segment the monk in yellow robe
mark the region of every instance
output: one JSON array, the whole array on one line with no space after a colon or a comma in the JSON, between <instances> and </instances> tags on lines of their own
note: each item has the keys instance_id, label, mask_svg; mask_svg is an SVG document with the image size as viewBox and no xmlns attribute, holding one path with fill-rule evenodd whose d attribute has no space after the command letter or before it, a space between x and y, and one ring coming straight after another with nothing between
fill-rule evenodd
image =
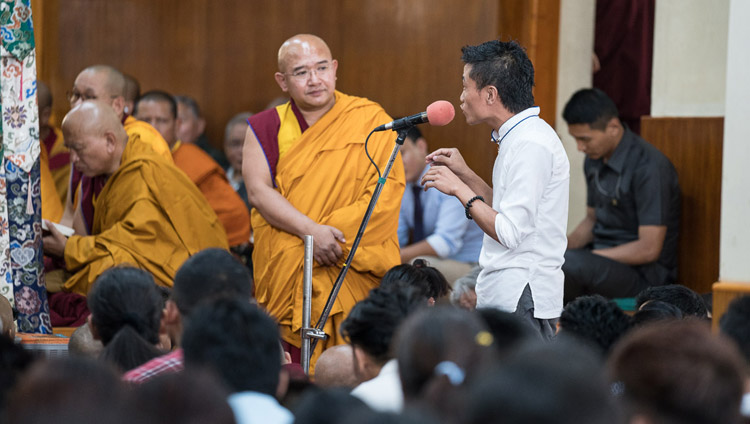
<instances>
[{"instance_id":1,"label":"monk in yellow robe","mask_svg":"<svg viewBox=\"0 0 750 424\"><path fill-rule=\"evenodd\" d=\"M177 270L190 255L209 247L228 248L224 231L215 214L194 184L176 167L139 140L139 135L128 135L121 124L120 119L108 104L100 101L86 101L69 112L62 125L66 143L71 152L72 163L80 172L89 177L103 176L107 181L96 199L92 235L86 236L74 235L67 239L52 227L49 235L43 239L45 253L51 256L63 257L67 269L74 274L64 283L64 290L86 295L99 274L113 266L128 263L149 271L160 285L170 286Z\"/></svg>"},{"instance_id":2,"label":"monk in yellow robe","mask_svg":"<svg viewBox=\"0 0 750 424\"><path fill-rule=\"evenodd\" d=\"M315 264L313 273L312 325L319 318L335 280L349 252L378 180L378 174L365 155L364 143L369 130L392 120L379 105L366 99L346 95L335 90L337 63L324 41L314 35L298 35L286 41L278 51L279 71L274 75L282 90L291 96L290 102L250 117L244 147L243 172L250 202L253 206L252 221L255 245L253 259L257 299L279 322L282 337L290 346L299 347L302 310L304 235L313 235ZM399 157L388 178L324 330L329 337L313 354L313 364L324 347L344 343L338 331L339 326L355 303L367 296L387 270L400 263L397 229L400 202L405 186L403 165ZM369 139L368 151L382 171L396 140L394 134L378 133Z\"/></svg>"},{"instance_id":3,"label":"monk in yellow robe","mask_svg":"<svg viewBox=\"0 0 750 424\"><path fill-rule=\"evenodd\" d=\"M76 78L69 99L72 108L87 100L94 100L98 99L107 103L112 107L124 126L128 136L138 136L139 142L143 147L147 147L163 157L169 162L173 162L170 150L166 142L156 130L150 125L125 114L124 110L125 106L124 94L126 89L126 84L124 75L113 67L105 65L94 65L83 70ZM104 186L106 180L100 176L91 178L80 173L73 169L70 175L68 194L65 204L65 211L61 223L73 227L77 234L90 234L92 230L95 200Z\"/></svg>"},{"instance_id":4,"label":"monk in yellow robe","mask_svg":"<svg viewBox=\"0 0 750 424\"><path fill-rule=\"evenodd\" d=\"M134 116L139 120L150 124L159 131L171 149L174 161L177 167L184 171L191 180L198 187L214 210L227 233L229 245L233 247L249 243L250 235L250 215L239 195L234 191L226 177L224 170L206 153L199 147L193 144L183 143L176 137L176 129L179 124L179 119L177 113L177 104L173 96L165 92L156 90L145 93L140 97L135 106Z\"/></svg>"},{"instance_id":5,"label":"monk in yellow robe","mask_svg":"<svg viewBox=\"0 0 750 424\"><path fill-rule=\"evenodd\" d=\"M43 146L40 151L40 183L42 208L42 219L54 222L59 222L63 214L63 207L56 190L52 173L50 172L48 155L46 150Z\"/></svg>"},{"instance_id":6,"label":"monk in yellow robe","mask_svg":"<svg viewBox=\"0 0 750 424\"><path fill-rule=\"evenodd\" d=\"M70 161L68 149L64 145L63 137L61 131L49 122L52 114L52 106L53 98L47 85L40 80L37 80L38 111L39 115L39 131L42 152L45 156L49 171L53 180L55 191L59 198L60 208L63 205L67 197L68 184L70 175ZM42 191L51 193L50 189L42 187ZM59 216L55 222L61 218Z\"/></svg>"}]
</instances>

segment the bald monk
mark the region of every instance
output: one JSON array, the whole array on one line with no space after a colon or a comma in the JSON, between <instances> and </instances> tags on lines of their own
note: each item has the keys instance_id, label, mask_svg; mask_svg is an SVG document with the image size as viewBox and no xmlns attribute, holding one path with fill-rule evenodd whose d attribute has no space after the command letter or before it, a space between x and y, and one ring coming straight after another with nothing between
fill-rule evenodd
<instances>
[{"instance_id":1,"label":"bald monk","mask_svg":"<svg viewBox=\"0 0 750 424\"><path fill-rule=\"evenodd\" d=\"M257 300L278 320L282 336L296 363L299 356L294 348L299 347L302 310L302 293L303 237L308 234L314 236L314 255L312 315L314 323L320 316L333 284L351 247L376 185L378 174L365 155L364 142L370 130L392 120L379 105L367 99L350 96L335 90L337 63L324 41L316 36L303 34L287 39L279 50L276 80L281 89L291 97L291 101L250 117L244 145L243 172L250 202L253 206L252 218L255 246L253 258ZM324 330L329 337L313 353L313 363L324 347L344 343L338 331L339 325L357 301L364 299L388 269L400 263L397 230L400 201L405 186L403 165L399 156L381 195ZM384 168L394 145L395 135L383 132L370 137L368 151L380 168Z\"/></svg>"},{"instance_id":2,"label":"bald monk","mask_svg":"<svg viewBox=\"0 0 750 424\"><path fill-rule=\"evenodd\" d=\"M158 131L148 124L127 115L124 110L125 106L124 94L126 89L125 78L121 72L109 65L95 65L85 69L77 76L69 97L71 109L86 100L94 100L98 99L110 105L121 121L128 136L138 135L138 143L164 157L168 162L173 163L169 147ZM72 227L76 230L76 234L90 234L93 222L95 200L104 185L105 179L101 177L90 178L73 169L69 183L68 194L65 204L65 211L61 223Z\"/></svg>"},{"instance_id":3,"label":"bald monk","mask_svg":"<svg viewBox=\"0 0 750 424\"><path fill-rule=\"evenodd\" d=\"M159 285L171 286L176 270L190 255L209 247L227 248L226 235L217 217L201 193L183 172L139 140L139 134L127 135L116 112L105 101L84 101L67 114L62 125L66 146L70 149L72 163L77 170L89 178L101 177L106 181L97 198L91 236L74 235L67 239L51 225L50 234L43 239L44 251L51 256L64 258L66 269L74 274L63 285L64 290L86 295L97 276L113 266L127 263L149 271Z\"/></svg>"},{"instance_id":4,"label":"bald monk","mask_svg":"<svg viewBox=\"0 0 750 424\"><path fill-rule=\"evenodd\" d=\"M171 149L174 161L178 168L182 169L201 191L219 218L227 233L230 246L238 246L249 243L250 233L250 217L243 201L231 186L223 170L212 158L196 145L183 143L176 136L176 128L179 124L179 119L177 115L177 105L172 95L162 91L153 90L146 93L140 97L135 106L134 116L141 121L149 123L159 131Z\"/></svg>"}]
</instances>

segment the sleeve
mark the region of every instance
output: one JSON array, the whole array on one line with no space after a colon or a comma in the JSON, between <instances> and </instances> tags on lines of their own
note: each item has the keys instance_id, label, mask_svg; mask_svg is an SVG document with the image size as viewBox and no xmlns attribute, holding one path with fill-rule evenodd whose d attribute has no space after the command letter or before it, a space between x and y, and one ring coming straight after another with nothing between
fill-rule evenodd
<instances>
[{"instance_id":1,"label":"sleeve","mask_svg":"<svg viewBox=\"0 0 750 424\"><path fill-rule=\"evenodd\" d=\"M510 161L506 181L507 188L500 201L495 221L495 229L498 239L502 245L510 249L516 248L535 230L537 212L544 190L552 176L553 157L551 151L536 143L528 143L520 149Z\"/></svg>"},{"instance_id":2,"label":"sleeve","mask_svg":"<svg viewBox=\"0 0 750 424\"><path fill-rule=\"evenodd\" d=\"M413 202L411 197L405 192L403 196L399 212L398 227L397 231L399 244L402 248L407 245L409 236L409 229L411 225L410 220L408 217L413 214Z\"/></svg>"},{"instance_id":3,"label":"sleeve","mask_svg":"<svg viewBox=\"0 0 750 424\"><path fill-rule=\"evenodd\" d=\"M638 168L635 173L633 182L634 184L634 198L636 205L636 212L639 226L644 225L667 225L671 187L669 171L668 167L663 164L650 162Z\"/></svg>"},{"instance_id":4,"label":"sleeve","mask_svg":"<svg viewBox=\"0 0 750 424\"><path fill-rule=\"evenodd\" d=\"M463 238L470 224L469 220L465 218L465 213L463 205L456 198L447 196L440 194L446 197L443 199L437 212L437 219L434 232L425 239L441 258L449 257L457 253L463 246Z\"/></svg>"},{"instance_id":5,"label":"sleeve","mask_svg":"<svg viewBox=\"0 0 750 424\"><path fill-rule=\"evenodd\" d=\"M586 206L593 208L595 207L594 198L594 194L591 188L592 186L590 179L590 161L587 157L584 162L584 177L586 184L587 195L586 196Z\"/></svg>"}]
</instances>

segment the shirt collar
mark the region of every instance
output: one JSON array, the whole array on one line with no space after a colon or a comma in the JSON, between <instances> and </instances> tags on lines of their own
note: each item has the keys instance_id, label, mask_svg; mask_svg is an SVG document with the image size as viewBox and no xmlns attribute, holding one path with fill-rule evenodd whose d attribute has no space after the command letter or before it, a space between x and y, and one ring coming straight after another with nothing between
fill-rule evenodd
<instances>
[{"instance_id":1,"label":"shirt collar","mask_svg":"<svg viewBox=\"0 0 750 424\"><path fill-rule=\"evenodd\" d=\"M540 112L540 108L537 106L533 106L522 111L516 114L509 119L504 123L501 126L498 130L493 130L492 135L492 140L499 144L510 131L518 124L525 119L534 116L538 116Z\"/></svg>"},{"instance_id":2,"label":"shirt collar","mask_svg":"<svg viewBox=\"0 0 750 424\"><path fill-rule=\"evenodd\" d=\"M623 136L609 160L607 161L606 165L618 173L622 173L628 153L633 143L633 134L626 125L624 128Z\"/></svg>"}]
</instances>

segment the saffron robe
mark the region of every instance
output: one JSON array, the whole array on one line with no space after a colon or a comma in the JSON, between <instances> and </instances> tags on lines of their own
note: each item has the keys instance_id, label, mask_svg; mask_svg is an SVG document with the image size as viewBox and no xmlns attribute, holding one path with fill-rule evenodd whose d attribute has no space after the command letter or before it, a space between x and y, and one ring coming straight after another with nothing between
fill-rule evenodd
<instances>
[{"instance_id":1,"label":"saffron robe","mask_svg":"<svg viewBox=\"0 0 750 424\"><path fill-rule=\"evenodd\" d=\"M42 142L42 149L47 155L49 167L61 204L65 204L67 193L71 167L69 149L65 147L62 133L60 129L50 125L50 131L48 135Z\"/></svg>"},{"instance_id":2,"label":"saffron robe","mask_svg":"<svg viewBox=\"0 0 750 424\"><path fill-rule=\"evenodd\" d=\"M346 240L342 247L344 253L336 267L321 266L314 261L313 277L312 326L318 320L337 276L351 248L379 177L365 153L364 142L370 130L392 120L380 105L369 100L346 95L337 91L334 107L309 128L293 102L257 114L247 120L265 153L276 190L298 210L319 224L330 225L342 231ZM365 298L371 289L376 287L387 270L400 263L397 229L400 204L405 185L403 164L399 155L393 166L343 284L324 330L330 337L313 352L313 365L324 348L344 343L338 331L340 324L355 303ZM304 242L299 237L271 226L255 208L251 212L254 237L253 260L257 299L279 323L282 339L297 347L301 346L300 331L302 323ZM380 132L369 138L368 151L382 171L394 146L395 134ZM287 146L285 152L279 152L279 147Z\"/></svg>"},{"instance_id":3,"label":"saffron robe","mask_svg":"<svg viewBox=\"0 0 750 424\"><path fill-rule=\"evenodd\" d=\"M107 269L120 264L130 264L150 272L158 284L171 287L175 273L187 258L201 250L211 247L228 248L224 229L203 195L186 175L174 165L152 151L144 150L138 133L129 137L119 168L106 182L95 202L92 235L88 236L72 235L65 246L64 258L67 270L75 273L64 283L64 290L86 295L97 277Z\"/></svg>"},{"instance_id":4,"label":"saffron robe","mask_svg":"<svg viewBox=\"0 0 750 424\"><path fill-rule=\"evenodd\" d=\"M54 222L59 222L63 214L64 210L57 191L53 175L50 171L48 154L43 145L40 151L40 185L42 208L42 218Z\"/></svg>"},{"instance_id":5,"label":"saffron robe","mask_svg":"<svg viewBox=\"0 0 750 424\"><path fill-rule=\"evenodd\" d=\"M214 210L227 233L229 246L237 246L250 241L250 215L243 201L231 186L223 169L206 153L198 146L177 141L172 147L172 155L176 166L186 173L207 199L209 204Z\"/></svg>"}]
</instances>

